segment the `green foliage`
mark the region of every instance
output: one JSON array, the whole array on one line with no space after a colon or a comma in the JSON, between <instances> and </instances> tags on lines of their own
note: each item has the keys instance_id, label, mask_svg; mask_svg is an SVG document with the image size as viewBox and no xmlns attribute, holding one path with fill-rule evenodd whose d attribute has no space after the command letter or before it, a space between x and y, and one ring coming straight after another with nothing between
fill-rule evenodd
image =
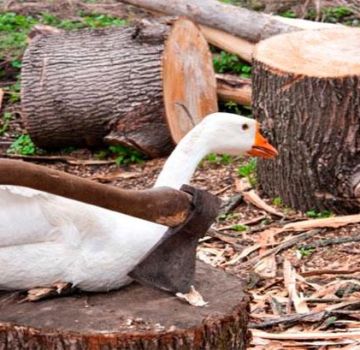
<instances>
[{"instance_id":1,"label":"green foliage","mask_svg":"<svg viewBox=\"0 0 360 350\"><path fill-rule=\"evenodd\" d=\"M37 154L36 153L37 149L33 142L32 141L29 135L25 134L22 134L12 143L7 152L10 154L31 155Z\"/></svg>"},{"instance_id":2,"label":"green foliage","mask_svg":"<svg viewBox=\"0 0 360 350\"><path fill-rule=\"evenodd\" d=\"M232 163L233 161L233 157L230 155L226 154L218 155L214 153L211 153L205 157L205 161L206 159L209 163L218 165L222 164L223 165L228 165Z\"/></svg>"},{"instance_id":3,"label":"green foliage","mask_svg":"<svg viewBox=\"0 0 360 350\"><path fill-rule=\"evenodd\" d=\"M12 114L9 112L5 112L2 117L1 121L0 122L0 136L3 136L6 131L7 131L9 127L10 121L12 118Z\"/></svg>"},{"instance_id":4,"label":"green foliage","mask_svg":"<svg viewBox=\"0 0 360 350\"><path fill-rule=\"evenodd\" d=\"M238 169L238 174L240 177L244 177L248 179L249 183L253 186L257 185L256 184L256 158L250 158L250 160L245 164L241 165Z\"/></svg>"},{"instance_id":5,"label":"green foliage","mask_svg":"<svg viewBox=\"0 0 360 350\"><path fill-rule=\"evenodd\" d=\"M277 207L282 207L283 205L283 201L281 197L275 197L274 199L273 197L272 204Z\"/></svg>"},{"instance_id":6,"label":"green foliage","mask_svg":"<svg viewBox=\"0 0 360 350\"><path fill-rule=\"evenodd\" d=\"M13 84L4 88L4 89L9 95L9 100L13 103L19 102L20 100L20 96L21 84L19 79L20 77L18 74L17 79L17 81Z\"/></svg>"},{"instance_id":7,"label":"green foliage","mask_svg":"<svg viewBox=\"0 0 360 350\"><path fill-rule=\"evenodd\" d=\"M97 159L105 159L109 157L115 158L115 161L118 166L123 165L134 163L141 163L145 158L144 154L139 151L132 149L122 145L114 145L109 147L106 149L101 149L94 154Z\"/></svg>"},{"instance_id":8,"label":"green foliage","mask_svg":"<svg viewBox=\"0 0 360 350\"><path fill-rule=\"evenodd\" d=\"M222 222L225 221L234 219L237 215L238 214L232 213L228 213L226 214L222 214L217 217L217 220L222 221Z\"/></svg>"},{"instance_id":9,"label":"green foliage","mask_svg":"<svg viewBox=\"0 0 360 350\"><path fill-rule=\"evenodd\" d=\"M80 18L76 20L61 19L49 13L44 13L40 16L36 17L19 15L12 12L0 13L0 59L4 59L11 61L11 65L15 68L20 68L21 64L19 58L27 44L26 40L27 36L31 29L35 24L41 24L50 25L62 29L71 30L89 27L92 28L98 28L110 26L121 26L126 24L126 20L101 14L92 13L92 14L80 13Z\"/></svg>"},{"instance_id":10,"label":"green foliage","mask_svg":"<svg viewBox=\"0 0 360 350\"><path fill-rule=\"evenodd\" d=\"M241 224L236 224L232 226L231 229L232 230L239 232L242 232L247 230L248 228L248 226Z\"/></svg>"},{"instance_id":11,"label":"green foliage","mask_svg":"<svg viewBox=\"0 0 360 350\"><path fill-rule=\"evenodd\" d=\"M302 246L304 247L300 247L298 250L299 253L302 258L310 256L314 253L316 249L314 247Z\"/></svg>"},{"instance_id":12,"label":"green foliage","mask_svg":"<svg viewBox=\"0 0 360 350\"><path fill-rule=\"evenodd\" d=\"M237 56L233 54L228 53L222 50L219 54L215 54L213 60L214 68L217 73L225 73L230 72L238 74L242 77L247 78L251 77L251 67Z\"/></svg>"},{"instance_id":13,"label":"green foliage","mask_svg":"<svg viewBox=\"0 0 360 350\"><path fill-rule=\"evenodd\" d=\"M91 28L99 28L113 26L122 26L126 24L126 20L121 19L114 17L102 14L88 14L80 13L81 17L79 20L75 20L61 19L49 13L43 13L40 21L44 24L53 26L61 29L70 30L74 30L88 27Z\"/></svg>"},{"instance_id":14,"label":"green foliage","mask_svg":"<svg viewBox=\"0 0 360 350\"><path fill-rule=\"evenodd\" d=\"M252 114L251 106L240 105L233 101L229 101L223 102L225 101L219 101L219 110L223 112L231 113L249 117L252 118Z\"/></svg>"},{"instance_id":15,"label":"green foliage","mask_svg":"<svg viewBox=\"0 0 360 350\"><path fill-rule=\"evenodd\" d=\"M321 10L320 16L322 21L326 22L335 23L342 22L346 21L349 17L353 15L353 11L349 8L345 6L337 6L333 7L323 7ZM311 9L312 10L309 10L305 18L311 20L315 20L317 15L315 10Z\"/></svg>"},{"instance_id":16,"label":"green foliage","mask_svg":"<svg viewBox=\"0 0 360 350\"><path fill-rule=\"evenodd\" d=\"M280 15L280 16L288 18L295 18L297 17L295 13L293 11L289 10L286 11L278 14Z\"/></svg>"},{"instance_id":17,"label":"green foliage","mask_svg":"<svg viewBox=\"0 0 360 350\"><path fill-rule=\"evenodd\" d=\"M314 210L310 210L305 213L307 217L316 219L319 218L327 218L333 216L333 213L330 211L324 210L326 211L318 212Z\"/></svg>"}]
</instances>

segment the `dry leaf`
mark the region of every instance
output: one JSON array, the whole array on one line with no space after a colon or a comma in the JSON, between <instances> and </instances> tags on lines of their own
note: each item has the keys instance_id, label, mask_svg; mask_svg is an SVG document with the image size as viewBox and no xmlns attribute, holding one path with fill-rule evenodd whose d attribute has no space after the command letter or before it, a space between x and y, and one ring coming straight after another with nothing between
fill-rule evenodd
<instances>
[{"instance_id":1,"label":"dry leaf","mask_svg":"<svg viewBox=\"0 0 360 350\"><path fill-rule=\"evenodd\" d=\"M190 288L190 292L185 294L181 293L176 293L176 296L182 300L184 300L188 302L191 305L199 307L202 307L208 304L208 302L205 302L202 296L199 292L195 290L194 286L191 286Z\"/></svg>"},{"instance_id":2,"label":"dry leaf","mask_svg":"<svg viewBox=\"0 0 360 350\"><path fill-rule=\"evenodd\" d=\"M297 313L301 314L310 312L305 300L298 295L296 288L296 272L289 261L285 259L284 262L283 270L284 274L284 283L288 291L289 297L291 300Z\"/></svg>"},{"instance_id":3,"label":"dry leaf","mask_svg":"<svg viewBox=\"0 0 360 350\"><path fill-rule=\"evenodd\" d=\"M284 217L285 215L264 202L258 195L254 190L252 190L248 191L242 192L243 197L246 202L250 203L259 208L269 213L279 217Z\"/></svg>"},{"instance_id":4,"label":"dry leaf","mask_svg":"<svg viewBox=\"0 0 360 350\"><path fill-rule=\"evenodd\" d=\"M348 224L359 223L360 221L360 213L355 215L339 216L321 219L308 220L291 223L284 225L283 229L286 230L303 231L312 229L317 228L323 228L327 227L336 228L348 225Z\"/></svg>"},{"instance_id":5,"label":"dry leaf","mask_svg":"<svg viewBox=\"0 0 360 350\"><path fill-rule=\"evenodd\" d=\"M323 339L360 339L360 331L348 332L316 332L312 331L292 332L270 333L255 329L251 330L253 336L267 339L284 340L300 340Z\"/></svg>"},{"instance_id":6,"label":"dry leaf","mask_svg":"<svg viewBox=\"0 0 360 350\"><path fill-rule=\"evenodd\" d=\"M277 266L275 254L272 254L261 260L256 264L254 269L257 274L264 278L272 278L276 277ZM264 255L267 251L267 245L275 243L274 236L276 231L270 229L261 232L260 237L260 246L261 246L259 254Z\"/></svg>"},{"instance_id":7,"label":"dry leaf","mask_svg":"<svg viewBox=\"0 0 360 350\"><path fill-rule=\"evenodd\" d=\"M3 89L0 88L0 109L1 111L2 104L4 93Z\"/></svg>"}]
</instances>

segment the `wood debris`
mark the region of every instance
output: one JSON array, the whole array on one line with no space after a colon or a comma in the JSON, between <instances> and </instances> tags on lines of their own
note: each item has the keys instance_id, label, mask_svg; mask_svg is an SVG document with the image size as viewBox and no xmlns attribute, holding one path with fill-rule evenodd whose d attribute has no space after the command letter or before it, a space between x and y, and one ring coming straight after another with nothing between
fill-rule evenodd
<instances>
[{"instance_id":1,"label":"wood debris","mask_svg":"<svg viewBox=\"0 0 360 350\"><path fill-rule=\"evenodd\" d=\"M176 293L176 295L179 299L184 300L189 303L189 304L194 306L201 307L206 306L208 303L204 301L203 297L202 296L193 286L190 287L190 292L188 293L182 294L184 293Z\"/></svg>"}]
</instances>

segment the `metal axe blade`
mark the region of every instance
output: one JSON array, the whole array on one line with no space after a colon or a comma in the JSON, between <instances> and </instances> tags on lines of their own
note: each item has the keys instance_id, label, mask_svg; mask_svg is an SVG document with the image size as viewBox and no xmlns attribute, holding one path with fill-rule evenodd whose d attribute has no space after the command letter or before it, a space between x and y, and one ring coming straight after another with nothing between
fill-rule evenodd
<instances>
[{"instance_id":1,"label":"metal axe blade","mask_svg":"<svg viewBox=\"0 0 360 350\"><path fill-rule=\"evenodd\" d=\"M180 189L192 196L192 209L186 221L182 224L174 228L169 228L161 239L135 267L129 274L130 277L141 283L175 293L177 292L188 293L193 282L195 269L196 253L199 238L203 237L217 216L220 206L220 199L213 195L205 191L184 184Z\"/></svg>"}]
</instances>

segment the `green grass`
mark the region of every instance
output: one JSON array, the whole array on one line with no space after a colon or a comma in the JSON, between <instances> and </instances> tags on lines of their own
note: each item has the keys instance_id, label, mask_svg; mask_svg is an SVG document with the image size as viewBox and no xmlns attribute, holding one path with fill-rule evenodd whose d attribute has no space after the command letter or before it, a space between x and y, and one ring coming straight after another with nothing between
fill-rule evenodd
<instances>
[{"instance_id":1,"label":"green grass","mask_svg":"<svg viewBox=\"0 0 360 350\"><path fill-rule=\"evenodd\" d=\"M240 59L239 57L234 54L229 53L224 51L220 51L220 53L214 54L213 61L215 72L220 73L229 73L229 72L237 74L244 78L251 78L251 66L245 62Z\"/></svg>"},{"instance_id":2,"label":"green grass","mask_svg":"<svg viewBox=\"0 0 360 350\"><path fill-rule=\"evenodd\" d=\"M305 213L308 218L316 219L321 218L327 218L333 216L334 214L330 211L325 210L325 211L318 212L314 210L310 210Z\"/></svg>"},{"instance_id":3,"label":"green grass","mask_svg":"<svg viewBox=\"0 0 360 350\"><path fill-rule=\"evenodd\" d=\"M273 198L272 203L275 206L280 208L283 207L283 202L282 198L278 196L278 197Z\"/></svg>"},{"instance_id":4,"label":"green grass","mask_svg":"<svg viewBox=\"0 0 360 350\"><path fill-rule=\"evenodd\" d=\"M34 144L31 139L29 135L25 134L22 134L11 144L7 152L10 154L28 155L32 155L36 154L37 150L36 146Z\"/></svg>"},{"instance_id":5,"label":"green grass","mask_svg":"<svg viewBox=\"0 0 360 350\"><path fill-rule=\"evenodd\" d=\"M234 159L231 155L225 154L219 155L214 153L210 153L210 154L206 156L204 160L205 160L212 164L221 165L228 165L232 163Z\"/></svg>"},{"instance_id":6,"label":"green grass","mask_svg":"<svg viewBox=\"0 0 360 350\"><path fill-rule=\"evenodd\" d=\"M2 117L0 121L0 136L2 136L8 131L9 127L10 121L12 118L12 114L9 112L5 112Z\"/></svg>"},{"instance_id":7,"label":"green grass","mask_svg":"<svg viewBox=\"0 0 360 350\"><path fill-rule=\"evenodd\" d=\"M247 230L248 230L248 226L241 224L236 224L232 226L231 229L232 230L239 232L243 232Z\"/></svg>"},{"instance_id":8,"label":"green grass","mask_svg":"<svg viewBox=\"0 0 360 350\"><path fill-rule=\"evenodd\" d=\"M12 66L20 64L15 62L19 60L27 44L26 39L32 27L36 24L41 24L50 25L61 29L70 30L74 30L84 28L101 28L111 26L121 26L126 24L126 20L101 14L90 14L80 13L80 19L75 20L61 19L49 13L44 13L37 17L19 15L12 12L0 13L0 59L11 61Z\"/></svg>"},{"instance_id":9,"label":"green grass","mask_svg":"<svg viewBox=\"0 0 360 350\"><path fill-rule=\"evenodd\" d=\"M256 184L256 158L250 158L250 160L246 163L242 165L238 168L238 175L241 177L247 178L247 179L252 186L255 186Z\"/></svg>"},{"instance_id":10,"label":"green grass","mask_svg":"<svg viewBox=\"0 0 360 350\"><path fill-rule=\"evenodd\" d=\"M316 249L313 247L308 247L302 246L304 247L301 247L297 250L302 258L311 256L315 251Z\"/></svg>"},{"instance_id":11,"label":"green grass","mask_svg":"<svg viewBox=\"0 0 360 350\"><path fill-rule=\"evenodd\" d=\"M122 145L114 145L104 149L102 149L96 152L94 156L98 159L114 158L116 163L118 166L122 165L126 165L136 163L141 163L146 159L145 155L138 151L127 147Z\"/></svg>"}]
</instances>

